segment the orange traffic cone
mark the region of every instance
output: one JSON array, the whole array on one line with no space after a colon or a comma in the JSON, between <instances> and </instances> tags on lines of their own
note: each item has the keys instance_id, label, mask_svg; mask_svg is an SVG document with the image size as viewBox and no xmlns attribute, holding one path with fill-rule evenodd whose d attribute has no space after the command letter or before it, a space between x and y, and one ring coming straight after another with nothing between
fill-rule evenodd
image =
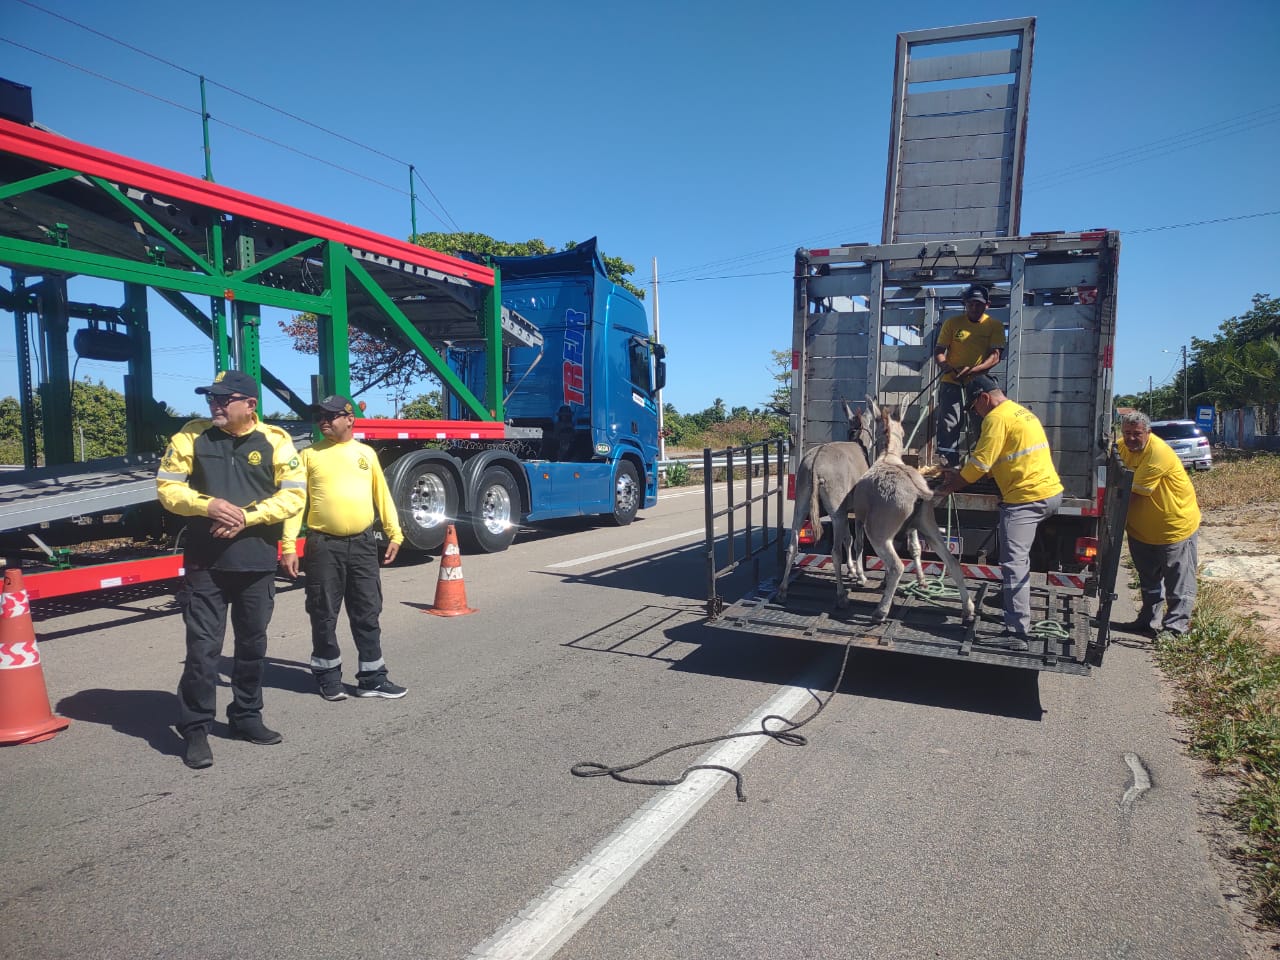
<instances>
[{"instance_id":1,"label":"orange traffic cone","mask_svg":"<svg viewBox=\"0 0 1280 960\"><path fill-rule=\"evenodd\" d=\"M30 603L20 570L5 569L3 581L3 595L0 599L0 745L40 742L51 738L69 725L69 720L53 715L50 708L40 657L30 615Z\"/></svg>"},{"instance_id":2,"label":"orange traffic cone","mask_svg":"<svg viewBox=\"0 0 1280 960\"><path fill-rule=\"evenodd\" d=\"M453 524L448 524L441 560L440 569L434 603L426 612L439 616L459 616L473 613L477 611L467 606L461 561L455 527Z\"/></svg>"}]
</instances>

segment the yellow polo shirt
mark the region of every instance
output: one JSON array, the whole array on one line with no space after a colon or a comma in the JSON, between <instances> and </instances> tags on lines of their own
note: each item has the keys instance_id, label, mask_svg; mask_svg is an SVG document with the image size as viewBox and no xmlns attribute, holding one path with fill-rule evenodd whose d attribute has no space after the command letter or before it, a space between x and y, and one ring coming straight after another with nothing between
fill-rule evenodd
<instances>
[{"instance_id":1,"label":"yellow polo shirt","mask_svg":"<svg viewBox=\"0 0 1280 960\"><path fill-rule=\"evenodd\" d=\"M1154 434L1150 434L1144 451L1133 453L1121 442L1118 447L1121 461L1134 472L1133 484L1125 531L1136 540L1151 545L1166 545L1187 539L1199 529L1201 515L1194 487L1179 457L1165 441Z\"/></svg>"},{"instance_id":2,"label":"yellow polo shirt","mask_svg":"<svg viewBox=\"0 0 1280 960\"><path fill-rule=\"evenodd\" d=\"M960 474L969 483L973 483L988 471L999 487L1004 502L1010 504L1028 503L1046 499L1062 492L1064 488L1054 466L1043 426L1031 411L1007 398L983 418L980 437Z\"/></svg>"},{"instance_id":3,"label":"yellow polo shirt","mask_svg":"<svg viewBox=\"0 0 1280 960\"><path fill-rule=\"evenodd\" d=\"M355 440L335 444L326 438L299 452L307 488L307 509L285 522L281 543L282 553L296 553L296 542L304 515L308 528L335 536L348 536L362 532L374 524L375 511L390 542L400 543L404 540L396 509L375 451L367 445Z\"/></svg>"},{"instance_id":4,"label":"yellow polo shirt","mask_svg":"<svg viewBox=\"0 0 1280 960\"><path fill-rule=\"evenodd\" d=\"M981 362L993 348L1003 348L1006 343L1004 328L999 321L984 313L981 319L976 323L969 321L966 315L952 315L944 320L936 342L938 352L946 351L948 363L953 367L962 367L975 365ZM953 383L961 382L949 370L942 378L944 382Z\"/></svg>"}]
</instances>

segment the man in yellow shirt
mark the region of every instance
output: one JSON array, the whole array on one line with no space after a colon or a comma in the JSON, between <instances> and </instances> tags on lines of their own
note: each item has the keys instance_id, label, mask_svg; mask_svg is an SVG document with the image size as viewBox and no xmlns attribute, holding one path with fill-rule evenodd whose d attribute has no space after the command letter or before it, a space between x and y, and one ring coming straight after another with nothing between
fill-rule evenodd
<instances>
[{"instance_id":1,"label":"man in yellow shirt","mask_svg":"<svg viewBox=\"0 0 1280 960\"><path fill-rule=\"evenodd\" d=\"M341 680L342 662L336 635L337 620L345 598L349 624L358 652L357 697L403 698L407 689L390 681L381 648L380 617L382 602L378 544L375 535L375 510L388 543L380 562L390 564L404 541L396 510L375 450L353 438L355 406L343 396L328 396L316 406L316 417L323 439L300 453L307 487L305 571L306 608L311 620L313 650L310 664L323 698L335 702L348 697ZM281 543L281 566L286 575L296 579L299 569L296 541L302 524L302 514L286 522Z\"/></svg>"},{"instance_id":2,"label":"man in yellow shirt","mask_svg":"<svg viewBox=\"0 0 1280 960\"><path fill-rule=\"evenodd\" d=\"M939 457L945 465L953 467L960 463L959 444L964 418L963 386L970 378L987 372L999 362L1006 340L1003 325L985 312L990 300L987 287L975 284L967 288L962 295L965 309L964 314L947 317L940 328L935 345L935 361L943 372L938 391L936 446Z\"/></svg>"},{"instance_id":3,"label":"man in yellow shirt","mask_svg":"<svg viewBox=\"0 0 1280 960\"><path fill-rule=\"evenodd\" d=\"M1043 426L1030 411L1006 397L993 378L981 373L970 380L965 389L970 409L983 420L980 437L961 472L949 471L947 479L937 492L939 496L951 494L990 472L1001 493L999 524L1005 632L1010 650L1026 650L1030 627L1030 552L1039 523L1059 510L1064 489L1054 466Z\"/></svg>"},{"instance_id":4,"label":"man in yellow shirt","mask_svg":"<svg viewBox=\"0 0 1280 960\"><path fill-rule=\"evenodd\" d=\"M1118 628L1153 636L1157 629L1157 610L1162 601L1166 605L1161 629L1180 635L1188 633L1197 590L1198 551L1197 544L1201 516L1195 490L1179 457L1163 439L1151 433L1148 417L1137 411L1121 416L1122 445L1119 451L1122 462L1135 473L1126 526L1131 556L1138 574L1142 600L1138 617L1132 624L1116 624Z\"/></svg>"},{"instance_id":5,"label":"man in yellow shirt","mask_svg":"<svg viewBox=\"0 0 1280 960\"><path fill-rule=\"evenodd\" d=\"M274 608L276 547L284 519L298 515L305 503L305 482L291 437L283 429L260 422L256 415L260 384L246 372L232 370L219 373L211 385L195 389L206 396L210 416L190 421L170 440L157 474L157 498L167 511L189 518L185 529L184 584L178 597L185 623L186 656L179 686L179 731L185 741L184 763L197 770L214 763L208 737L215 715L220 658L229 610L235 643L227 724L232 737L263 745L279 744L283 736L263 724L262 680L267 646L267 628Z\"/></svg>"}]
</instances>

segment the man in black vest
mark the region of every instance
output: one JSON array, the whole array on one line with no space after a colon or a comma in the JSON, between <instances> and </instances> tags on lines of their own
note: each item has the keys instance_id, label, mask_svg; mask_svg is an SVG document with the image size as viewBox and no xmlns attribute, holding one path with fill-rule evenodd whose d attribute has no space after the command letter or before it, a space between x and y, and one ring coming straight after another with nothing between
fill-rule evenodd
<instances>
[{"instance_id":1,"label":"man in black vest","mask_svg":"<svg viewBox=\"0 0 1280 960\"><path fill-rule=\"evenodd\" d=\"M157 474L158 497L165 509L188 518L184 554L185 584L179 598L184 614L187 654L178 692L180 703L179 730L186 742L184 762L195 770L213 764L208 736L216 711L216 687L228 609L234 634L234 662L231 679L233 699L227 710L230 735L257 744L278 744L283 737L263 724L261 683L267 643L267 628L274 606L277 547L284 520L302 511L306 498L306 483L291 437L282 429L259 422L256 413L259 383L241 371L226 371L195 392L206 395L211 416L188 422L171 440Z\"/></svg>"}]
</instances>

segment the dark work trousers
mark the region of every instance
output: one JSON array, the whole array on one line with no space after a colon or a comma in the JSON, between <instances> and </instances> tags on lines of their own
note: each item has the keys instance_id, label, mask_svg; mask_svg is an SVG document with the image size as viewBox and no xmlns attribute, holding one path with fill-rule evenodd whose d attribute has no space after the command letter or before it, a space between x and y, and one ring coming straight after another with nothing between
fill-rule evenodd
<instances>
[{"instance_id":1,"label":"dark work trousers","mask_svg":"<svg viewBox=\"0 0 1280 960\"><path fill-rule=\"evenodd\" d=\"M232 702L227 707L228 720L261 717L263 706L261 685L267 646L267 629L274 608L275 572L224 571L188 568L178 599L184 615L187 653L178 691L180 703L179 730L185 736L190 730L209 730L216 713L216 691L229 606L234 642L234 660L231 675Z\"/></svg>"},{"instance_id":2,"label":"dark work trousers","mask_svg":"<svg viewBox=\"0 0 1280 960\"><path fill-rule=\"evenodd\" d=\"M336 635L337 620L345 599L348 619L359 657L357 680L375 682L388 674L381 650L379 617L382 607L379 542L371 529L348 537L336 537L312 530L307 533L303 562L306 575L306 607L312 626L312 671L320 682L340 679L342 662Z\"/></svg>"},{"instance_id":3,"label":"dark work trousers","mask_svg":"<svg viewBox=\"0 0 1280 960\"><path fill-rule=\"evenodd\" d=\"M1168 630L1183 634L1189 631L1197 592L1198 548L1198 531L1188 538L1171 544L1151 545L1135 539L1131 533L1128 537L1130 551L1140 583L1142 602L1137 621L1153 630ZM1162 625L1157 616L1162 600L1166 606Z\"/></svg>"},{"instance_id":4,"label":"dark work trousers","mask_svg":"<svg viewBox=\"0 0 1280 960\"><path fill-rule=\"evenodd\" d=\"M949 466L955 467L960 465L961 459L959 449L965 413L963 390L962 385L941 381L938 386L937 401L936 448L939 459Z\"/></svg>"}]
</instances>

